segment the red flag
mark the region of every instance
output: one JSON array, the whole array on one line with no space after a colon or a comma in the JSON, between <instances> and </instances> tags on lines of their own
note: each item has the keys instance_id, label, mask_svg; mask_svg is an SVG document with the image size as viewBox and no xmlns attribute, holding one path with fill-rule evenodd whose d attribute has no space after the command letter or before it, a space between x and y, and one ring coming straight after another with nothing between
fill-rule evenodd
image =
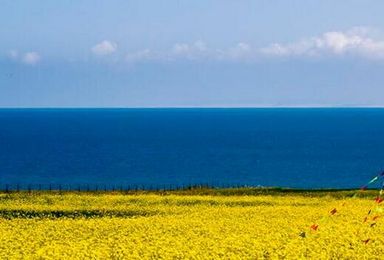
<instances>
[{"instance_id":1,"label":"red flag","mask_svg":"<svg viewBox=\"0 0 384 260\"><path fill-rule=\"evenodd\" d=\"M335 207L331 212L330 210L331 215L334 215L337 211Z\"/></svg>"},{"instance_id":2,"label":"red flag","mask_svg":"<svg viewBox=\"0 0 384 260\"><path fill-rule=\"evenodd\" d=\"M370 241L369 237L368 239L362 241L365 243L366 244Z\"/></svg>"},{"instance_id":3,"label":"red flag","mask_svg":"<svg viewBox=\"0 0 384 260\"><path fill-rule=\"evenodd\" d=\"M312 224L310 228L315 231L318 229L318 225L314 224L313 225Z\"/></svg>"},{"instance_id":4,"label":"red flag","mask_svg":"<svg viewBox=\"0 0 384 260\"><path fill-rule=\"evenodd\" d=\"M373 221L377 220L380 216L374 216L373 219Z\"/></svg>"},{"instance_id":5,"label":"red flag","mask_svg":"<svg viewBox=\"0 0 384 260\"><path fill-rule=\"evenodd\" d=\"M374 200L378 203L380 203L384 200L382 198L378 197Z\"/></svg>"}]
</instances>

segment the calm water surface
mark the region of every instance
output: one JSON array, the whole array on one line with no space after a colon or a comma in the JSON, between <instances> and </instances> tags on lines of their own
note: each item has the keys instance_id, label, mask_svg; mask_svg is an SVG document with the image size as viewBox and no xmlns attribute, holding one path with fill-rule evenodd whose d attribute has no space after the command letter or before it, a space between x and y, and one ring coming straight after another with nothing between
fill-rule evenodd
<instances>
[{"instance_id":1,"label":"calm water surface","mask_svg":"<svg viewBox=\"0 0 384 260\"><path fill-rule=\"evenodd\" d=\"M139 184L150 185L207 183L217 185L237 184L307 188L344 188L359 187L384 168L384 109L13 109L0 109L0 183L42 184L86 184L130 185Z\"/></svg>"}]
</instances>

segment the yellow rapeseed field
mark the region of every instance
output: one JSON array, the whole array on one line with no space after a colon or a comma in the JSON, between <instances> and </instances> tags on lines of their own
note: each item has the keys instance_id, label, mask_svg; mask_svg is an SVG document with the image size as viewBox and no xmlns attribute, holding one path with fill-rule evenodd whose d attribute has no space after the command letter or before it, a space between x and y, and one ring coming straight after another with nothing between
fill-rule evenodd
<instances>
[{"instance_id":1,"label":"yellow rapeseed field","mask_svg":"<svg viewBox=\"0 0 384 260\"><path fill-rule=\"evenodd\" d=\"M84 193L40 194L17 193L0 195L0 259L7 259L301 259L379 259L384 257L384 216L382 220L381 204L370 198L322 196L285 195L232 196L157 194L88 194ZM318 225L317 230L310 228L312 224Z\"/></svg>"}]
</instances>

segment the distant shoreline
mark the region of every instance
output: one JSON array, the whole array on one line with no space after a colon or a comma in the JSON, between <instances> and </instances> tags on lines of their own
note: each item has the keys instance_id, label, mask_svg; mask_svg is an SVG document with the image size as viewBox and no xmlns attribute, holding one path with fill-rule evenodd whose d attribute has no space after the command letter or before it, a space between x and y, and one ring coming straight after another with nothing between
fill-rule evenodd
<instances>
[{"instance_id":1,"label":"distant shoreline","mask_svg":"<svg viewBox=\"0 0 384 260\"><path fill-rule=\"evenodd\" d=\"M0 194L23 194L28 195L51 194L61 195L66 194L82 194L105 195L109 195L113 194L120 195L139 195L143 194L162 195L164 196L169 195L182 195L189 196L193 195L200 196L293 196L316 197L322 197L329 196L335 198L346 198L350 197L371 198L377 196L379 189L369 189L365 190L353 189L297 189L273 187L254 187L232 188L215 188L193 187L175 190L144 190L140 189L136 190L88 190L90 191L84 190L79 191L73 190L59 190L55 189L50 191L48 190L23 190L17 191L13 190L7 191L0 191Z\"/></svg>"}]
</instances>

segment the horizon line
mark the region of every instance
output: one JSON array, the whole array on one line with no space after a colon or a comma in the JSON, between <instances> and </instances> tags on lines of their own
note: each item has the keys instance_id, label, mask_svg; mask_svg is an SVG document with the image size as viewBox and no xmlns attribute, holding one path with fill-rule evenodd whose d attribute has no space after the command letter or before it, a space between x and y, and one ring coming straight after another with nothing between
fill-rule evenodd
<instances>
[{"instance_id":1,"label":"horizon line","mask_svg":"<svg viewBox=\"0 0 384 260\"><path fill-rule=\"evenodd\" d=\"M132 107L126 106L82 106L51 106L21 107L12 106L6 107L0 107L0 109L361 109L380 108L380 109L384 108L384 104L383 106L141 106L136 106Z\"/></svg>"}]
</instances>

